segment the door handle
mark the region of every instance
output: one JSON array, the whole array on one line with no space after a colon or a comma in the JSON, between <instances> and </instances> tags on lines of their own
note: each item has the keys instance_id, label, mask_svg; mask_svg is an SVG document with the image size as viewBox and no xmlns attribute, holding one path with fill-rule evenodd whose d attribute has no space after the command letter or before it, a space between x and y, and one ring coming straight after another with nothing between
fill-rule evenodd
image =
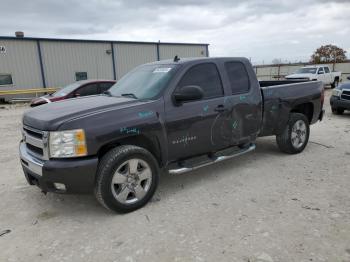
<instances>
[{"instance_id":1,"label":"door handle","mask_svg":"<svg viewBox=\"0 0 350 262\"><path fill-rule=\"evenodd\" d=\"M223 105L218 105L214 110L214 111L219 112L223 112L227 111L227 108Z\"/></svg>"},{"instance_id":2,"label":"door handle","mask_svg":"<svg viewBox=\"0 0 350 262\"><path fill-rule=\"evenodd\" d=\"M245 117L247 120L251 120L255 118L255 117L253 113L245 115Z\"/></svg>"}]
</instances>

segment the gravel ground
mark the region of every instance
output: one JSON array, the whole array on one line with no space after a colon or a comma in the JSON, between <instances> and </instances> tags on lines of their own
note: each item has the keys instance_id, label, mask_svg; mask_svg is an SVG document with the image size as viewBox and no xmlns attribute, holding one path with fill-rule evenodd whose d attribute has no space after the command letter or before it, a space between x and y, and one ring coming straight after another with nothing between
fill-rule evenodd
<instances>
[{"instance_id":1,"label":"gravel ground","mask_svg":"<svg viewBox=\"0 0 350 262\"><path fill-rule=\"evenodd\" d=\"M326 107L327 112L324 121L312 126L310 142L303 153L296 155L286 155L278 151L274 137L259 139L255 152L187 174L176 176L162 175L158 190L150 203L142 209L126 215L113 214L100 206L92 195L71 195L41 194L39 189L26 183L19 163L18 152L21 115L27 108L23 106L2 106L0 110L0 130L1 134L0 155L0 261L247 261L350 261L350 113L337 117L330 113L329 102L330 90L327 90Z\"/></svg>"}]
</instances>

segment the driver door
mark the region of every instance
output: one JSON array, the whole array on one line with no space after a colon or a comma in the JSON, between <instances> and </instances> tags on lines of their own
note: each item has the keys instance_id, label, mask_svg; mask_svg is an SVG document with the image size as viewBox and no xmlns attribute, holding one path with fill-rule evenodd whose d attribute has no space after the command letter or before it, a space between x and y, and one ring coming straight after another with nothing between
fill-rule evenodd
<instances>
[{"instance_id":1,"label":"driver door","mask_svg":"<svg viewBox=\"0 0 350 262\"><path fill-rule=\"evenodd\" d=\"M214 63L201 63L193 66L185 73L177 85L175 92L182 87L192 85L199 86L203 91L204 95L201 100L184 102L177 105L173 103L166 104L165 113L166 128L168 141L168 160L173 161L207 153L214 151L217 147L224 147L219 143L222 141L214 137L213 126L219 115L225 110L224 105L224 92L220 75Z\"/></svg>"}]
</instances>

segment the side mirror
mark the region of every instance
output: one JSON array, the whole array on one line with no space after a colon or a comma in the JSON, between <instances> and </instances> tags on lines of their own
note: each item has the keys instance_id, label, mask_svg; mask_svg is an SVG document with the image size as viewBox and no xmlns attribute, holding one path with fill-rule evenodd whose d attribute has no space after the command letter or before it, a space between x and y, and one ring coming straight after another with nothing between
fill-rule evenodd
<instances>
[{"instance_id":1,"label":"side mirror","mask_svg":"<svg viewBox=\"0 0 350 262\"><path fill-rule=\"evenodd\" d=\"M318 74L324 74L324 72L322 71L318 71Z\"/></svg>"},{"instance_id":2,"label":"side mirror","mask_svg":"<svg viewBox=\"0 0 350 262\"><path fill-rule=\"evenodd\" d=\"M204 95L204 93L201 87L192 85L188 85L190 86L184 86L178 89L174 94L174 98L177 103L182 103L182 102L198 100L202 99Z\"/></svg>"}]
</instances>

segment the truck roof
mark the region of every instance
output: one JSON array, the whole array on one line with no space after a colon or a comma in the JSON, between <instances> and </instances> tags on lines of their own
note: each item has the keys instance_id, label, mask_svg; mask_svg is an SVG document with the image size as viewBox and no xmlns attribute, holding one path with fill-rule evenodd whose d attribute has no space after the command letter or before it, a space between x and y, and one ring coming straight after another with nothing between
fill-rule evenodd
<instances>
[{"instance_id":1,"label":"truck roof","mask_svg":"<svg viewBox=\"0 0 350 262\"><path fill-rule=\"evenodd\" d=\"M183 64L192 62L197 61L204 61L211 62L224 61L228 60L243 61L245 62L250 61L247 58L243 57L200 57L186 58L182 58L180 56L178 61L174 61L174 59L172 59L157 61L149 63L147 64L161 64L159 65L166 64Z\"/></svg>"}]
</instances>

